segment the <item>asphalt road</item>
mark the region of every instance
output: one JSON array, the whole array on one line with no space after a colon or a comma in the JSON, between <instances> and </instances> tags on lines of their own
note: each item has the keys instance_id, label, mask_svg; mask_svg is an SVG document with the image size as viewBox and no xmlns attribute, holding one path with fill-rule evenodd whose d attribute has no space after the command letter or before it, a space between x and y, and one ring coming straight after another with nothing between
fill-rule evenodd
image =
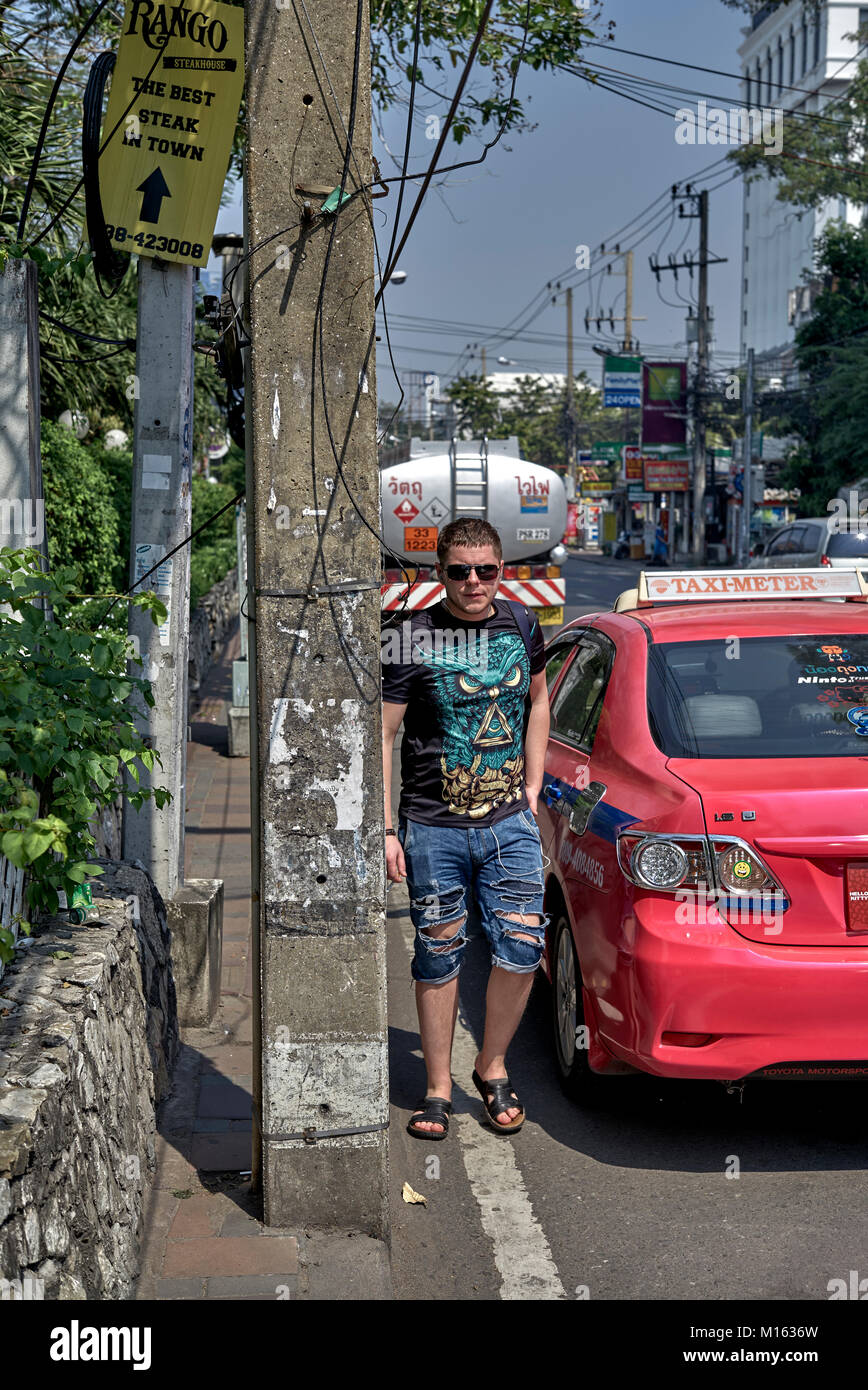
<instances>
[{"instance_id":1,"label":"asphalt road","mask_svg":"<svg viewBox=\"0 0 868 1390\"><path fill-rule=\"evenodd\" d=\"M830 1279L868 1278L868 1228L859 1194L868 1164L867 1094L860 1083L754 1083L740 1100L717 1084L613 1078L603 1100L592 1109L580 1108L561 1094L553 1057L548 986L541 974L508 1058L510 1075L527 1110L528 1122L514 1139L496 1135L480 1122L483 1107L469 1077L481 1032L489 957L477 927L467 948L461 978L461 1008L453 1058L455 1116L446 1142L423 1142L408 1136L404 1127L425 1085L409 971L411 930L405 886L390 889L388 907L392 1114L391 1149L395 1293L399 1299L522 1300L589 1298L593 1300L828 1300ZM636 563L571 558L568 566L566 619L602 607L635 581ZM427 1198L428 1205L407 1205L401 1195L404 1181Z\"/></svg>"}]
</instances>

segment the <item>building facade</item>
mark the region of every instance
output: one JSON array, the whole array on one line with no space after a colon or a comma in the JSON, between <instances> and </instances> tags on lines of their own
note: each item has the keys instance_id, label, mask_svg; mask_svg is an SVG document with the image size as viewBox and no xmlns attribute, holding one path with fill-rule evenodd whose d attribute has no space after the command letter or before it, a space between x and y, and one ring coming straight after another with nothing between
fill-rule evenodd
<instances>
[{"instance_id":1,"label":"building facade","mask_svg":"<svg viewBox=\"0 0 868 1390\"><path fill-rule=\"evenodd\" d=\"M745 183L744 194L741 323L742 359L747 349L754 348L758 359L772 365L780 358L782 376L786 376L795 330L811 312L812 290L804 281L804 272L813 269L816 240L830 219L841 219L859 225L863 210L842 199L827 202L820 211L798 209L777 199L778 180L765 178ZM857 57L868 57L868 7L841 0L825 0L817 7L790 0L786 5L762 7L754 16L739 51L743 81L745 105L819 114L830 100L843 94L855 73ZM866 31L861 41L854 36L862 27Z\"/></svg>"}]
</instances>

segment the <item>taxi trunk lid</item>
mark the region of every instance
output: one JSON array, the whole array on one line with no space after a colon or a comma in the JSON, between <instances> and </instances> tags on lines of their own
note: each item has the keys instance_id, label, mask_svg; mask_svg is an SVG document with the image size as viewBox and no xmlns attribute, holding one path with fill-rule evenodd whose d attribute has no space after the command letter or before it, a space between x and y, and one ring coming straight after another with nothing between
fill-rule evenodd
<instances>
[{"instance_id":1,"label":"taxi trunk lid","mask_svg":"<svg viewBox=\"0 0 868 1390\"><path fill-rule=\"evenodd\" d=\"M727 838L739 839L757 855L780 886L786 906L782 912L773 901L721 891L717 910L742 937L770 944L816 946L868 946L868 758L811 759L811 786L805 786L805 760L785 758L767 762L670 759L669 768L700 793L708 837L720 847Z\"/></svg>"}]
</instances>

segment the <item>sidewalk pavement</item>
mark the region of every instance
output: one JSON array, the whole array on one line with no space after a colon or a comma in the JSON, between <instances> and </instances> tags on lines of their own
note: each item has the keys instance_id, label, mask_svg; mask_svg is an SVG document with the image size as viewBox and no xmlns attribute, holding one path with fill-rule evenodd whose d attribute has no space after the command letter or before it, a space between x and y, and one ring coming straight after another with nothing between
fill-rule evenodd
<instances>
[{"instance_id":1,"label":"sidewalk pavement","mask_svg":"<svg viewBox=\"0 0 868 1390\"><path fill-rule=\"evenodd\" d=\"M140 1276L135 1297L140 1300L307 1299L390 1298L383 1244L366 1236L271 1228L260 1224L260 1199L250 1190L253 984L250 961L250 759L228 757L227 710L232 694L232 662L240 654L237 628L205 681L187 749L187 805L185 871L188 877L223 878L224 892L221 1005L210 1028L182 1028L182 1047L171 1096L158 1112L157 1167L145 1204Z\"/></svg>"}]
</instances>

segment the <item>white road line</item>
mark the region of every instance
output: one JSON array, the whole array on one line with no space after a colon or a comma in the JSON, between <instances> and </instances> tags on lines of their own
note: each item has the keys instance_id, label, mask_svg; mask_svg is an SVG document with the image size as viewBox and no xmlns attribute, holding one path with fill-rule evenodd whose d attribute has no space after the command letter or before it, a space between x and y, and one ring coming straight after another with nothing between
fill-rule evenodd
<instances>
[{"instance_id":1,"label":"white road line","mask_svg":"<svg viewBox=\"0 0 868 1390\"><path fill-rule=\"evenodd\" d=\"M499 1136L480 1124L475 1113L457 1110L453 1114L453 1125L457 1125L460 1151L473 1195L480 1209L482 1225L494 1248L494 1261L501 1278L500 1298L504 1300L561 1300L567 1297L543 1229L535 1215L510 1139ZM453 1050L453 1071L459 1075L469 1094L477 1095L471 1079L478 1049L472 1033L463 1021L459 1010ZM414 932L410 923L401 921L401 931L411 956L414 949Z\"/></svg>"}]
</instances>

